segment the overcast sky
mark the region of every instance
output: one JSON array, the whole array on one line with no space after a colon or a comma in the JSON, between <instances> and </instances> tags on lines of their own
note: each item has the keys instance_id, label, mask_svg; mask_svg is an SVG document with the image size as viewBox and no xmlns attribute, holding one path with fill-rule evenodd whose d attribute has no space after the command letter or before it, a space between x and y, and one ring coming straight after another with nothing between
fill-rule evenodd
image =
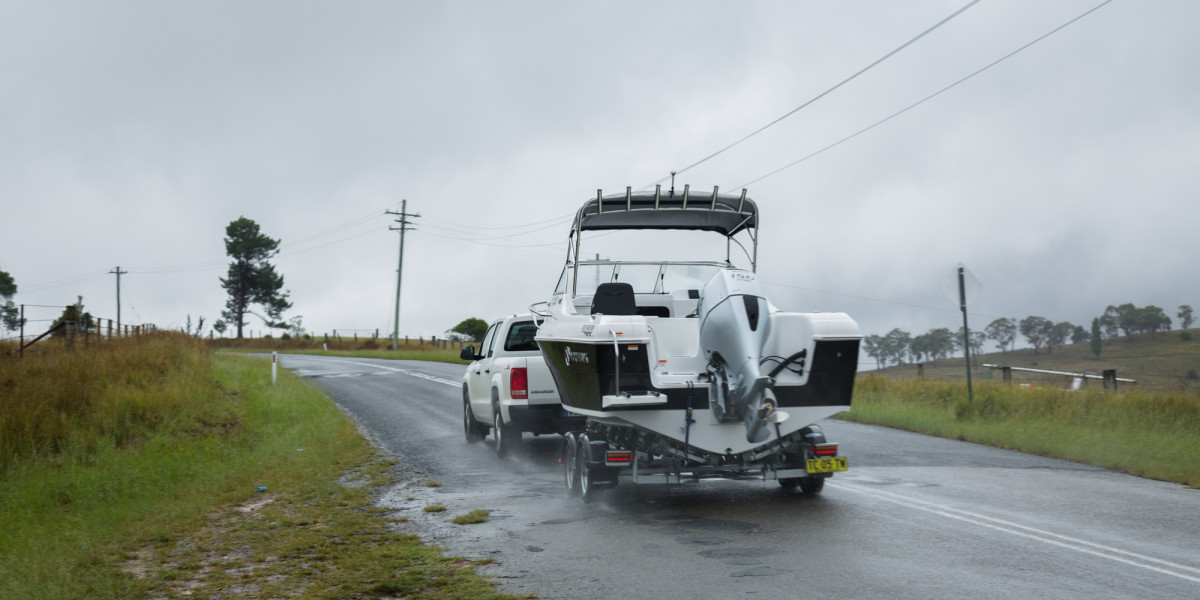
<instances>
[{"instance_id":1,"label":"overcast sky","mask_svg":"<svg viewBox=\"0 0 1200 600\"><path fill-rule=\"evenodd\" d=\"M0 0L0 268L16 278L18 304L67 305L81 295L88 312L116 318L115 267L121 266L122 320L178 328L188 316L214 321L224 306L224 227L244 215L283 243L275 264L308 331L391 330L399 237L385 213L406 198L417 229L406 237L400 335L437 336L468 316L490 320L549 297L565 258L568 217L596 192L641 188L703 158L807 102L967 4L969 0L726 2L61 2ZM847 311L867 333L961 326L961 316L941 287L962 262L984 286L969 309L973 329L1000 317L1038 316L1087 325L1111 303L1157 304L1173 318L1180 304L1200 305L1200 35L1200 1L1117 0L973 78L861 135L747 187L762 212L759 272L773 303L786 310ZM1101 0L984 0L894 56L773 127L679 176L676 185L728 192L853 134L952 84L1096 6ZM655 237L625 257L656 258ZM61 309L30 309L30 320L53 318Z\"/></svg>"}]
</instances>

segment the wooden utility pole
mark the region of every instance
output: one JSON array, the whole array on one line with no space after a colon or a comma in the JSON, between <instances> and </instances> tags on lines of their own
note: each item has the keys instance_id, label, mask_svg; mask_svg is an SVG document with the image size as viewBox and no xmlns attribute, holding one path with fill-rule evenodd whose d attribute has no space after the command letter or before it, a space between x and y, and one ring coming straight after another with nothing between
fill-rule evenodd
<instances>
[{"instance_id":1,"label":"wooden utility pole","mask_svg":"<svg viewBox=\"0 0 1200 600\"><path fill-rule=\"evenodd\" d=\"M964 356L966 360L967 381L968 391L968 402L971 403L973 399L972 378L970 356L970 333L968 325L967 300L966 296L965 275L965 268L960 264L957 268L957 272L960 306L963 317L963 334Z\"/></svg>"},{"instance_id":2,"label":"wooden utility pole","mask_svg":"<svg viewBox=\"0 0 1200 600\"><path fill-rule=\"evenodd\" d=\"M121 323L121 312L120 289L120 278L122 274L127 274L129 271L124 271L118 266L113 270L108 273L116 275L116 292L117 314L117 323L118 331L120 331Z\"/></svg>"},{"instance_id":3,"label":"wooden utility pole","mask_svg":"<svg viewBox=\"0 0 1200 600\"><path fill-rule=\"evenodd\" d=\"M392 350L398 350L398 335L400 312L400 300L402 277L404 239L406 231L412 230L412 223L406 219L410 217L419 217L419 214L409 214L406 210L407 199L403 199L400 213L389 210L384 213L399 216L395 221L400 227L389 226L389 230L400 232L399 243L399 255L397 273L397 281L395 303L394 327L392 339Z\"/></svg>"}]
</instances>

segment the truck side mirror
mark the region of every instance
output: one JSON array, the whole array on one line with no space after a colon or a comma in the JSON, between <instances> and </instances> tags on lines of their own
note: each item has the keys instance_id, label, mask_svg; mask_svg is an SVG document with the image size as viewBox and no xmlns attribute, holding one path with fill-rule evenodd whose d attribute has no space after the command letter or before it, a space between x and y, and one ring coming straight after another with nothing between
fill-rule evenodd
<instances>
[{"instance_id":1,"label":"truck side mirror","mask_svg":"<svg viewBox=\"0 0 1200 600\"><path fill-rule=\"evenodd\" d=\"M478 359L477 355L475 355L475 350L473 346L466 346L461 349L460 354L460 359L467 361L473 361Z\"/></svg>"}]
</instances>

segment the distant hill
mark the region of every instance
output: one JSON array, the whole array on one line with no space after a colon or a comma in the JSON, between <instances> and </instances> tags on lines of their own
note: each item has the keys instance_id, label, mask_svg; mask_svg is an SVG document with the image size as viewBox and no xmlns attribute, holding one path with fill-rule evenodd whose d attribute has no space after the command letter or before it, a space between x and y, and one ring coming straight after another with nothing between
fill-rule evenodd
<instances>
[{"instance_id":1,"label":"distant hill","mask_svg":"<svg viewBox=\"0 0 1200 600\"><path fill-rule=\"evenodd\" d=\"M1035 354L1032 349L1020 349L1004 353L999 352L983 354L973 358L972 378L975 382L1001 379L1001 371L984 368L983 364L1002 364L1008 366L1099 375L1106 369L1117 369L1117 377L1137 380L1138 384L1120 384L1122 389L1132 386L1145 391L1187 391L1200 394L1200 329L1186 330L1192 339L1183 342L1179 330L1122 337L1106 342L1098 359L1091 352L1090 343L1056 346L1051 354L1043 350ZM926 379L966 381L966 371L963 356L956 358L926 362L922 367ZM1067 387L1070 383L1067 377L1052 375L1013 372L1013 384L1027 383L1039 387ZM891 378L910 379L917 377L918 367L914 363L868 372ZM1087 385L1100 386L1100 380L1088 380Z\"/></svg>"}]
</instances>

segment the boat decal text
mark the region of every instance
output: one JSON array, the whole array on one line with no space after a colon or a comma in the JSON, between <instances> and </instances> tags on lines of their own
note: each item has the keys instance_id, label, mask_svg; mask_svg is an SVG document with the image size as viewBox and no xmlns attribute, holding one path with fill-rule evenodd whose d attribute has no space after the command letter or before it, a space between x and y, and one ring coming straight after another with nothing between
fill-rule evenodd
<instances>
[{"instance_id":1,"label":"boat decal text","mask_svg":"<svg viewBox=\"0 0 1200 600\"><path fill-rule=\"evenodd\" d=\"M566 365L570 365L573 362L587 364L589 363L589 357L587 353L583 352L573 352L569 346L564 348L565 361Z\"/></svg>"}]
</instances>

